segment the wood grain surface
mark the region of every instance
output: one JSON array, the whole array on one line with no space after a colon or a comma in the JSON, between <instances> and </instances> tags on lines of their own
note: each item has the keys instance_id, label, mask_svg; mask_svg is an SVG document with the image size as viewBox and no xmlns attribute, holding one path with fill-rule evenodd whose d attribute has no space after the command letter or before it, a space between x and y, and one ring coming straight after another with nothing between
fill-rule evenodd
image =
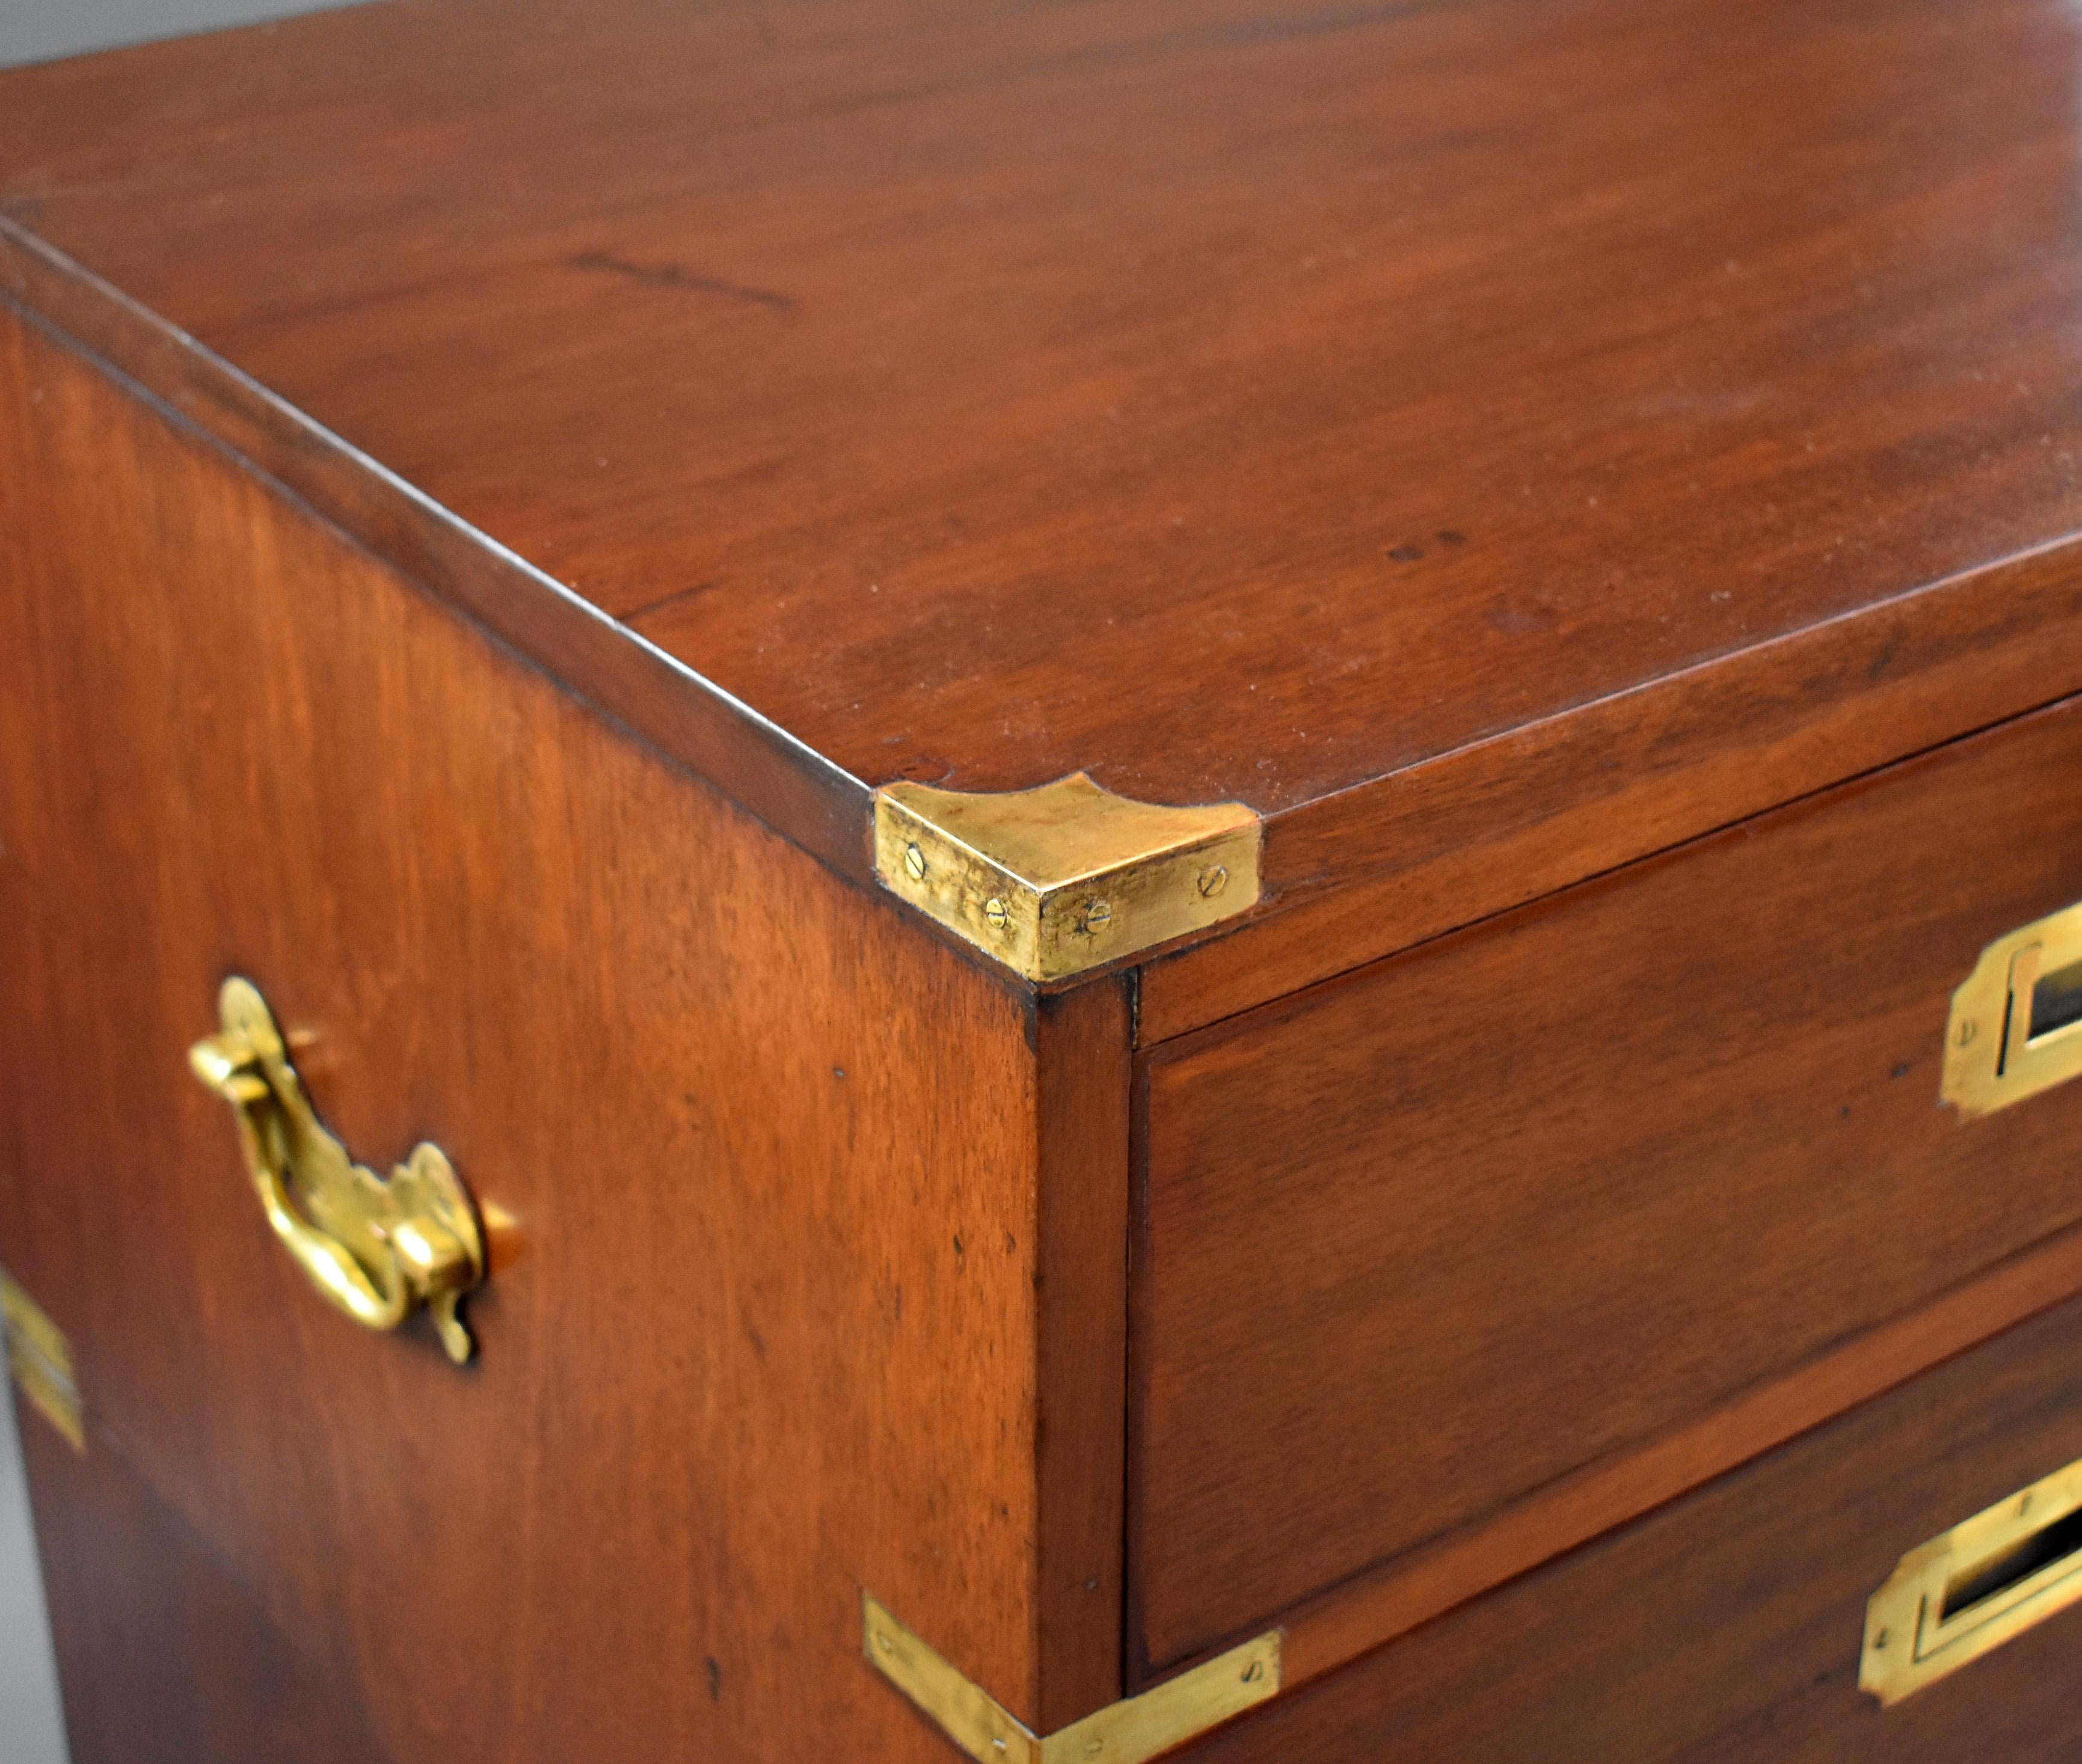
<instances>
[{"instance_id":1,"label":"wood grain surface","mask_svg":"<svg viewBox=\"0 0 2082 1764\"><path fill-rule=\"evenodd\" d=\"M272 1760L286 1730L382 1758L942 1757L944 1745L857 1657L863 1586L1035 1727L1053 1728L1224 1638L1290 1616L1298 1676L1323 1674L1400 1627L1426 1688L1368 1664L1216 1743L1220 1756L1633 1757L1768 1756L1755 1708L1781 1709L1791 1758L1878 1745L1819 1687L1850 1567L1713 1608L1696 1568L1752 1563L1773 1501L1798 1551L1899 1551L2070 1415L2041 1346L1992 1349L1984 1388L1944 1374L1529 1579L1515 1579L2073 1290L2069 1094L1963 1128L1932 1105L1943 999L1987 937L2082 894L2082 416L2081 21L2058 0L1132 0L1121 6L399 0L0 76L0 1251L73 1338L90 1404L91 1455L35 1455L83 1757ZM868 794L891 778L1013 789L1080 768L1145 800L1241 799L1268 817L1265 906L1229 935L1052 999L1006 982L866 888ZM327 1315L264 1234L222 1114L181 1063L228 971L268 988L329 1122L379 1168L430 1136L504 1217L471 1371ZM1950 1481L1849 1491L1910 1416ZM1986 1730L2029 1758L2060 1722L2027 1695ZM1642 1648L1688 1622L1704 1638L1644 1689ZM1783 1648L1745 1691L1705 1690L1709 1666ZM154 1716L213 1634L240 1652ZM1473 1662L1507 1648L1491 1707Z\"/></svg>"},{"instance_id":2,"label":"wood grain surface","mask_svg":"<svg viewBox=\"0 0 2082 1764\"><path fill-rule=\"evenodd\" d=\"M1039 1481L1034 1619L1037 1682L1031 1696L1035 1730L1047 1734L1119 1699L1124 1692L1123 1629L1129 1189L1132 1071L1129 982L1117 979L1041 1000L1036 1009L1035 1119L1039 1138L1035 1161L1038 1215L1035 1445Z\"/></svg>"},{"instance_id":3,"label":"wood grain surface","mask_svg":"<svg viewBox=\"0 0 2082 1764\"><path fill-rule=\"evenodd\" d=\"M1296 1686L1334 1670L1482 1593L1650 1512L2082 1291L2082 1229L2070 1229L1945 1293L1928 1305L1832 1345L1792 1371L1751 1387L1723 1407L1670 1429L1637 1449L1600 1460L1548 1484L1476 1523L1333 1586L1283 1616L1283 1682Z\"/></svg>"},{"instance_id":4,"label":"wood grain surface","mask_svg":"<svg viewBox=\"0 0 2082 1764\"><path fill-rule=\"evenodd\" d=\"M2071 1609L1886 1711L1856 1688L1865 1606L1903 1552L2082 1456L2082 1308L2071 1303L1592 1548L1579 1552L1384 1650L1310 1691L1279 1700L1184 1754L1181 1764L1341 1764L1393 1758L1399 1764L1949 1764L1979 1758L2013 1764L2063 1764L2082 1752L2082 1610Z\"/></svg>"},{"instance_id":5,"label":"wood grain surface","mask_svg":"<svg viewBox=\"0 0 2082 1764\"><path fill-rule=\"evenodd\" d=\"M1755 810L1760 783L1726 760L1758 695L1785 713L1763 776L1797 793L1871 671L1894 708L1852 728L1848 754L1872 764L2076 688L2074 577L2063 555L2030 647L1970 593L1883 620L1901 596L2067 540L2076 526L2078 235L2069 202L2082 32L2056 0L1862 0L1853 5L1152 1L1107 9L841 0L778 9L609 0L578 16L545 0L406 0L0 78L0 213L123 288L332 432L304 465L386 545L420 553L437 506L484 537L444 540L538 570L474 592L483 617L636 726L673 724L756 812L841 867L858 866L858 787L905 775L971 789L1023 786L1077 768L1153 801L1237 798L1275 817L1267 911L1333 895L1347 903L1255 944L1248 962L1280 983L1376 924L1421 937L1459 886L1449 865L1412 879L1397 854L1515 761L1518 731L1557 756L1481 827L1502 869L1566 879ZM1878 625L1719 689L1723 663L1843 617ZM550 608L559 583L659 646L627 653ZM1182 1027L1266 996L1225 968L1212 996L1177 1001ZM1614 756L1671 774L1649 802L1614 802ZM1976 680L1957 712L1929 707L1941 652ZM1668 680L1624 726L1577 714ZM410 517L370 458L432 499ZM239 402L195 356L201 408ZM660 653L733 697L655 675ZM1447 778L1393 781L1475 749Z\"/></svg>"},{"instance_id":6,"label":"wood grain surface","mask_svg":"<svg viewBox=\"0 0 2082 1764\"><path fill-rule=\"evenodd\" d=\"M372 1736L356 1694L305 1656L275 1623L262 1591L235 1576L220 1548L167 1507L103 1438L82 1459L25 1404L20 1406L24 1459L33 1476L38 1544L54 1643L63 1659L66 1754L77 1764L394 1764Z\"/></svg>"},{"instance_id":7,"label":"wood grain surface","mask_svg":"<svg viewBox=\"0 0 2082 1764\"><path fill-rule=\"evenodd\" d=\"M88 1466L40 1461L38 1500L95 1505L98 1456L108 1452L317 1676L352 1701L390 1758L790 1758L828 1751L931 1764L943 1745L859 1658L859 1593L866 1586L1022 1713L1118 1689L1118 1604L1103 1632L1052 1581L1062 1635L1099 1652L1072 1659L1035 1620L1045 1576L1119 1588L1119 1460L1095 1456L1099 1488L1039 1488L1044 1402L1085 1428L1064 1366L1103 1338L1044 1323L1036 1292L1079 1295L1077 1257L1125 1181L1124 1139L1094 1149L1127 1093L1126 1017L1117 989L1048 1012L755 825L32 327L7 319L0 342L0 750L28 760L0 768L0 1250L71 1339L94 1434ZM482 1359L458 1372L424 1331L369 1335L322 1304L265 1228L225 1110L186 1071L188 1043L213 1026L216 984L234 970L259 980L284 1017L317 1107L356 1156L383 1168L424 1136L444 1146L483 1202L517 1222L495 1235L491 1285L470 1304ZM68 1656L73 1695L164 1694L145 1665ZM1094 1215L1041 1215L1043 1155L1085 1181ZM1111 1372L1089 1386L1119 1429L1119 1304ZM248 1751L213 1746L213 1760L272 1760L257 1711ZM1094 1282L1120 1290L1119 1213ZM1043 1147L1042 1087L1061 1109ZM1059 1446L1052 1476L1085 1473Z\"/></svg>"},{"instance_id":8,"label":"wood grain surface","mask_svg":"<svg viewBox=\"0 0 2082 1764\"><path fill-rule=\"evenodd\" d=\"M2071 703L1157 1050L1144 1058L1145 1218L1136 1255L1133 1605L1149 1668L1262 1627L1295 1601L1360 1569L1431 1543L1593 1463L1612 1463L2082 1219L2065 1144L2082 1126L2082 1092L2067 1089L1966 1125L1937 1102L1949 996L1990 939L2082 897L2082 705Z\"/></svg>"},{"instance_id":9,"label":"wood grain surface","mask_svg":"<svg viewBox=\"0 0 2082 1764\"><path fill-rule=\"evenodd\" d=\"M2057 701L2076 686L2071 659L2082 650L2082 567L2057 545L1958 577L1865 615L1832 620L1670 680L1463 748L1268 824L1262 866L1282 892L1277 907L1228 935L1157 958L1140 974L1138 1036L1150 1046L1349 969L1998 722L2019 708Z\"/></svg>"}]
</instances>

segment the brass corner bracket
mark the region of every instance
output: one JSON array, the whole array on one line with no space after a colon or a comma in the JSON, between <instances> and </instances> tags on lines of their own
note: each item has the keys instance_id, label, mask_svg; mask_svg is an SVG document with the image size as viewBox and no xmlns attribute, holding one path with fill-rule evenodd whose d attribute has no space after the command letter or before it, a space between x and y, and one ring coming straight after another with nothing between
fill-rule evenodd
<instances>
[{"instance_id":1,"label":"brass corner bracket","mask_svg":"<svg viewBox=\"0 0 2082 1764\"><path fill-rule=\"evenodd\" d=\"M1035 983L1064 979L1209 926L1245 911L1258 900L1262 823L1256 812L1239 802L1167 808L1113 794L1081 772L1030 790L972 794L900 781L875 793L875 867L883 886L994 958Z\"/></svg>"},{"instance_id":2,"label":"brass corner bracket","mask_svg":"<svg viewBox=\"0 0 2082 1764\"><path fill-rule=\"evenodd\" d=\"M1142 1693L1114 1703L1044 1737L1035 1734L980 1686L964 1678L870 1594L862 1593L863 1650L869 1662L938 1725L976 1764L1143 1764L1277 1695L1282 1681L1282 1631L1270 1631Z\"/></svg>"},{"instance_id":3,"label":"brass corner bracket","mask_svg":"<svg viewBox=\"0 0 2082 1764\"><path fill-rule=\"evenodd\" d=\"M82 1404L69 1343L53 1322L12 1277L0 1270L0 1333L4 1333L9 1369L24 1398L65 1438L76 1452L85 1452L86 1442Z\"/></svg>"}]
</instances>

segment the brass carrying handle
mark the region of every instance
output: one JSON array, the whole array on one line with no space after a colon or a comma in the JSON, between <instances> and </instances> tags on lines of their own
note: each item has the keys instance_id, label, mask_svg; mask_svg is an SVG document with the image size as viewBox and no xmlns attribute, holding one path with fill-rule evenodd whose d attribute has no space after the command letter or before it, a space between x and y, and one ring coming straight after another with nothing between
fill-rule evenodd
<instances>
[{"instance_id":1,"label":"brass carrying handle","mask_svg":"<svg viewBox=\"0 0 2082 1764\"><path fill-rule=\"evenodd\" d=\"M220 992L221 1031L196 1043L188 1058L199 1079L231 1105L251 1180L270 1227L321 1295L339 1310L372 1330L394 1330L422 1305L429 1311L449 1358L461 1365L472 1356L474 1341L457 1311L462 1298L485 1279L484 1240L476 1208L445 1156L432 1143L420 1143L386 1181L355 1162L317 1118L295 1071L274 1015L255 985L234 976Z\"/></svg>"}]
</instances>

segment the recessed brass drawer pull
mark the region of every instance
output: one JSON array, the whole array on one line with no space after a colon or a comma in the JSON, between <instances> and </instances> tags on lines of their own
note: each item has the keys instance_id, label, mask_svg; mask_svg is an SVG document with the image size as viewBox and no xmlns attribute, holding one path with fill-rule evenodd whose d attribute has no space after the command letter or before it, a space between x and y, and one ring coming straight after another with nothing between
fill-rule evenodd
<instances>
[{"instance_id":1,"label":"recessed brass drawer pull","mask_svg":"<svg viewBox=\"0 0 2082 1764\"><path fill-rule=\"evenodd\" d=\"M254 1185L271 1227L319 1292L335 1307L369 1328L393 1330L423 1305L430 1311L447 1354L459 1365L471 1358L474 1340L457 1313L461 1299L485 1278L485 1258L480 1222L470 1196L440 1148L422 1143L386 1181L355 1162L317 1118L297 1076L274 1016L257 988L242 979L227 979L220 992L221 1030L191 1049L190 1063L201 1080L231 1104Z\"/></svg>"},{"instance_id":2,"label":"recessed brass drawer pull","mask_svg":"<svg viewBox=\"0 0 2082 1764\"><path fill-rule=\"evenodd\" d=\"M2082 1598L2082 1463L2076 1463L1958 1525L1903 1557L1893 1573L1868 1604L1860 1686L1890 1705L1968 1664Z\"/></svg>"},{"instance_id":3,"label":"recessed brass drawer pull","mask_svg":"<svg viewBox=\"0 0 2082 1764\"><path fill-rule=\"evenodd\" d=\"M1987 945L1952 1000L1941 1076L1941 1097L1970 1117L2006 1107L2082 1073L2082 904L2077 904L2008 933Z\"/></svg>"}]
</instances>

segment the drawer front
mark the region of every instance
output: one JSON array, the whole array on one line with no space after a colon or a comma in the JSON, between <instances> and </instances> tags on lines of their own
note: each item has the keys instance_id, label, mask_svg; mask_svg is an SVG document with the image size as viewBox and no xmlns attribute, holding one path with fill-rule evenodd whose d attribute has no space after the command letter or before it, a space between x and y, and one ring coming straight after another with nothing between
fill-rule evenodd
<instances>
[{"instance_id":1,"label":"drawer front","mask_svg":"<svg viewBox=\"0 0 2082 1764\"><path fill-rule=\"evenodd\" d=\"M36 1492L58 1588L137 1587L128 1622L68 1621L63 1672L74 1703L168 1685L192 1615L238 1606L310 1673L270 1673L280 1703L183 1704L163 1725L204 1722L213 1764L281 1758L273 1736L315 1686L354 1711L393 1764L454 1758L782 1759L821 1752L930 1762L940 1743L859 1657L860 1589L868 1585L1010 1699L1029 1682L1033 1526L1030 1202L1008 1178L1035 1139L1029 1014L1005 989L651 756L62 348L0 309L0 1259L68 1337L87 1417L86 1458L40 1451ZM226 1101L195 1081L190 1046L218 1027L219 982L250 975L282 1017L310 1098L351 1154L383 1173L424 1139L445 1150L493 1224L490 1282L463 1307L480 1352L455 1366L422 1317L377 1333L328 1306L264 1219ZM225 1592L182 1602L183 1551L216 1564Z\"/></svg>"},{"instance_id":2,"label":"drawer front","mask_svg":"<svg viewBox=\"0 0 2082 1764\"><path fill-rule=\"evenodd\" d=\"M2014 1764L2067 1764L2082 1751L2082 1604L2061 1609L1949 1676L1885 1708L1858 1685L1868 1602L1906 1553L2082 1458L2082 1304L2071 1302L1592 1547L1524 1578L1236 1724L1187 1755L1195 1764L1955 1764L1973 1758Z\"/></svg>"},{"instance_id":3,"label":"drawer front","mask_svg":"<svg viewBox=\"0 0 2082 1764\"><path fill-rule=\"evenodd\" d=\"M1949 998L1991 939L2082 898L2082 709L2072 701L1151 1052L1141 1075L1146 1190L1136 1269L1132 1602L1150 1667L1261 1627L1308 1594L1457 1532L1589 1467L1612 1464L2082 1219L2082 1084L1968 1121L1938 1100Z\"/></svg>"}]
</instances>

